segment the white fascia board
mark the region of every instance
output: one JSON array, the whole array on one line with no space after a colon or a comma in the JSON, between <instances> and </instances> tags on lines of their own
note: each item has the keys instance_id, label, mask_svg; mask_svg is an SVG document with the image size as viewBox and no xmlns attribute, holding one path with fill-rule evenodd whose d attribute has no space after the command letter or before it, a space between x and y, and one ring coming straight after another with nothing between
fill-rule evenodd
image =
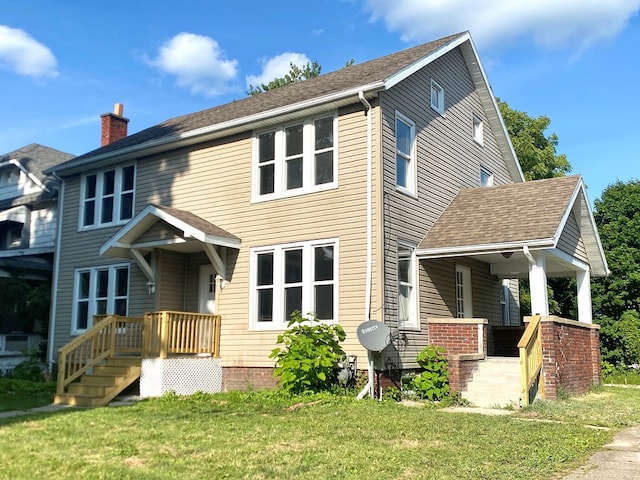
<instances>
[{"instance_id":1,"label":"white fascia board","mask_svg":"<svg viewBox=\"0 0 640 480\"><path fill-rule=\"evenodd\" d=\"M547 251L548 254L557 258L573 267L577 270L590 271L590 266L586 263L568 254L557 248L554 248Z\"/></svg>"},{"instance_id":2,"label":"white fascia board","mask_svg":"<svg viewBox=\"0 0 640 480\"><path fill-rule=\"evenodd\" d=\"M81 170L85 165L108 160L116 159L123 161L143 151L145 155L148 155L194 143L218 136L229 129L245 126L249 129L251 124L271 118L291 113L353 97L357 100L359 92L370 92L384 89L384 82L375 82L347 90L266 111L217 124L210 125L178 134L169 136L97 155L89 157L81 162L66 168L58 169L52 168L57 173L67 171L74 173Z\"/></svg>"},{"instance_id":3,"label":"white fascia board","mask_svg":"<svg viewBox=\"0 0 640 480\"><path fill-rule=\"evenodd\" d=\"M465 42L471 40L470 34L466 32L455 39L445 44L416 62L406 67L400 71L387 78L384 82L384 86L387 90L391 88L442 56L456 48Z\"/></svg>"},{"instance_id":4,"label":"white fascia board","mask_svg":"<svg viewBox=\"0 0 640 480\"><path fill-rule=\"evenodd\" d=\"M602 273L606 276L610 275L611 272L608 266L608 264L601 241L598 230L592 210L589 207L590 204L586 189L582 184L582 193L584 197L584 201L582 207L582 214L588 218L589 223L596 245L598 255L602 263Z\"/></svg>"},{"instance_id":5,"label":"white fascia board","mask_svg":"<svg viewBox=\"0 0 640 480\"><path fill-rule=\"evenodd\" d=\"M555 244L556 246L560 238L575 204L575 202L580 191L580 190L584 188L581 176L573 192L566 209L555 233L554 237Z\"/></svg>"},{"instance_id":6,"label":"white fascia board","mask_svg":"<svg viewBox=\"0 0 640 480\"><path fill-rule=\"evenodd\" d=\"M431 258L451 257L500 253L508 251L520 251L525 246L535 250L550 248L554 247L553 239L540 239L533 241L525 241L505 243L493 244L458 246L429 249L417 249L415 253L417 257L422 259Z\"/></svg>"},{"instance_id":7,"label":"white fascia board","mask_svg":"<svg viewBox=\"0 0 640 480\"><path fill-rule=\"evenodd\" d=\"M137 227L143 219L149 215L154 213L154 210L158 210L155 205L148 205L143 210L118 231L117 233L101 246L99 252L102 257L108 250L114 247L126 248L130 248L130 244L122 241L122 240L126 235Z\"/></svg>"},{"instance_id":8,"label":"white fascia board","mask_svg":"<svg viewBox=\"0 0 640 480\"><path fill-rule=\"evenodd\" d=\"M16 167L22 171L37 187L45 191L49 192L49 189L34 175L26 168L16 159L11 159L7 161L0 163L0 168L5 166L12 165Z\"/></svg>"}]
</instances>

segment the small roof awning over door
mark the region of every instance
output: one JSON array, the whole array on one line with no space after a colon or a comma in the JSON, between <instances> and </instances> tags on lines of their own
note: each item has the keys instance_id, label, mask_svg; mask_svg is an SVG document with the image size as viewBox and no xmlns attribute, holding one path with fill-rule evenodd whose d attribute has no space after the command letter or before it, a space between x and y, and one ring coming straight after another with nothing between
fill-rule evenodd
<instances>
[{"instance_id":1,"label":"small roof awning over door","mask_svg":"<svg viewBox=\"0 0 640 480\"><path fill-rule=\"evenodd\" d=\"M592 276L606 276L609 271L581 176L568 176L499 186L461 190L426 235L416 251L416 255L422 259L449 257L474 257L491 264L491 273L504 278L517 278L526 276L528 272L526 251L544 250L548 258L547 271L548 276L565 276L576 270L589 270Z\"/></svg>"},{"instance_id":2,"label":"small roof awning over door","mask_svg":"<svg viewBox=\"0 0 640 480\"><path fill-rule=\"evenodd\" d=\"M241 242L239 238L219 227L190 212L162 206L150 204L124 226L100 248L100 254L105 256L129 258L134 257L152 284L155 280L155 275L143 255L157 248L189 253L201 251L205 252L220 275L226 276L225 265L213 246L227 247L239 249Z\"/></svg>"}]
</instances>

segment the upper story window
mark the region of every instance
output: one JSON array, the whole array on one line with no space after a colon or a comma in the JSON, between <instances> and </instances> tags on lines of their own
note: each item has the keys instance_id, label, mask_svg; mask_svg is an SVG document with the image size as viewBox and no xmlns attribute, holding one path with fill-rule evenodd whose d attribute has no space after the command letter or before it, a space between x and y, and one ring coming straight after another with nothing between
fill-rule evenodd
<instances>
[{"instance_id":1,"label":"upper story window","mask_svg":"<svg viewBox=\"0 0 640 480\"><path fill-rule=\"evenodd\" d=\"M5 250L21 248L23 247L22 237L22 233L24 225L21 223L7 220L0 222L0 250Z\"/></svg>"},{"instance_id":2,"label":"upper story window","mask_svg":"<svg viewBox=\"0 0 640 480\"><path fill-rule=\"evenodd\" d=\"M444 114L444 90L436 81L432 79L431 82L431 91L430 98L431 108L441 114Z\"/></svg>"},{"instance_id":3,"label":"upper story window","mask_svg":"<svg viewBox=\"0 0 640 480\"><path fill-rule=\"evenodd\" d=\"M81 228L103 226L122 223L132 218L133 214L135 182L135 165L124 166L84 176L82 183L82 195Z\"/></svg>"},{"instance_id":4,"label":"upper story window","mask_svg":"<svg viewBox=\"0 0 640 480\"><path fill-rule=\"evenodd\" d=\"M11 166L0 170L0 187L11 186L15 186L19 185L21 172L17 167Z\"/></svg>"},{"instance_id":5,"label":"upper story window","mask_svg":"<svg viewBox=\"0 0 640 480\"><path fill-rule=\"evenodd\" d=\"M484 139L484 126L482 118L472 113L472 136L474 141L480 145L483 145Z\"/></svg>"},{"instance_id":6,"label":"upper story window","mask_svg":"<svg viewBox=\"0 0 640 480\"><path fill-rule=\"evenodd\" d=\"M412 195L416 195L416 182L417 172L416 165L415 124L400 113L396 112L396 123L395 127L396 131L396 185L397 189L405 193Z\"/></svg>"},{"instance_id":7,"label":"upper story window","mask_svg":"<svg viewBox=\"0 0 640 480\"><path fill-rule=\"evenodd\" d=\"M337 118L333 115L315 119L309 119L299 123L280 127L274 130L258 133L254 140L253 197L254 201L266 200L311 192L336 187L337 183L337 155L336 140Z\"/></svg>"},{"instance_id":8,"label":"upper story window","mask_svg":"<svg viewBox=\"0 0 640 480\"><path fill-rule=\"evenodd\" d=\"M398 328L415 328L419 327L417 301L417 286L416 282L417 276L417 262L414 253L414 247L403 243L398 242L397 260L398 282Z\"/></svg>"},{"instance_id":9,"label":"upper story window","mask_svg":"<svg viewBox=\"0 0 640 480\"><path fill-rule=\"evenodd\" d=\"M251 252L251 324L256 329L285 329L292 312L298 310L305 315L312 311L320 321L337 321L337 281L338 277L337 240L334 239L275 246L254 248Z\"/></svg>"},{"instance_id":10,"label":"upper story window","mask_svg":"<svg viewBox=\"0 0 640 480\"><path fill-rule=\"evenodd\" d=\"M128 314L129 270L129 266L125 264L82 269L75 271L74 307L72 328L73 332L80 332L92 326L94 315L114 314L124 316Z\"/></svg>"},{"instance_id":11,"label":"upper story window","mask_svg":"<svg viewBox=\"0 0 640 480\"><path fill-rule=\"evenodd\" d=\"M480 186L483 187L488 187L493 186L493 175L490 171L483 167L481 167L480 170Z\"/></svg>"}]
</instances>

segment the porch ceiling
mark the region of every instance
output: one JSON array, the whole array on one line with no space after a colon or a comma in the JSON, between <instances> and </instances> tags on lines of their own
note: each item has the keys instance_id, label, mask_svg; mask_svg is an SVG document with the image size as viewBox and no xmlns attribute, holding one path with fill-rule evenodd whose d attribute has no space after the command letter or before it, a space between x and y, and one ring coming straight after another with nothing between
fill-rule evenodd
<instances>
[{"instance_id":1,"label":"porch ceiling","mask_svg":"<svg viewBox=\"0 0 640 480\"><path fill-rule=\"evenodd\" d=\"M608 267L589 205L581 176L571 176L491 187L461 190L426 235L416 251L416 255L422 259L449 257L473 257L491 264L494 274L507 278L526 277L528 270L528 259L524 252L525 247L532 251L544 251L547 259L547 274L551 276L565 276L577 270L589 270L592 276L603 276L608 274ZM577 253L562 251L558 246L570 218L575 218L579 239L587 257L580 260Z\"/></svg>"}]
</instances>

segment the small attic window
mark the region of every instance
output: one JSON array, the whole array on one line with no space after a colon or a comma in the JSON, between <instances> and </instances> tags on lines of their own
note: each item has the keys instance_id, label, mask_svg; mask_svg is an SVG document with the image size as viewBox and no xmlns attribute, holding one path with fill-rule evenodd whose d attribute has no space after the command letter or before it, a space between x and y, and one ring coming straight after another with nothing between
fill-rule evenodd
<instances>
[{"instance_id":1,"label":"small attic window","mask_svg":"<svg viewBox=\"0 0 640 480\"><path fill-rule=\"evenodd\" d=\"M444 114L444 90L435 80L431 79L431 91L430 98L431 108L441 114Z\"/></svg>"},{"instance_id":2,"label":"small attic window","mask_svg":"<svg viewBox=\"0 0 640 480\"><path fill-rule=\"evenodd\" d=\"M489 187L493 186L493 175L490 171L483 167L481 167L480 170L480 186L483 187Z\"/></svg>"},{"instance_id":3,"label":"small attic window","mask_svg":"<svg viewBox=\"0 0 640 480\"><path fill-rule=\"evenodd\" d=\"M472 114L472 135L473 139L477 144L482 145L484 140L483 137L483 121L480 117L475 114Z\"/></svg>"}]
</instances>

